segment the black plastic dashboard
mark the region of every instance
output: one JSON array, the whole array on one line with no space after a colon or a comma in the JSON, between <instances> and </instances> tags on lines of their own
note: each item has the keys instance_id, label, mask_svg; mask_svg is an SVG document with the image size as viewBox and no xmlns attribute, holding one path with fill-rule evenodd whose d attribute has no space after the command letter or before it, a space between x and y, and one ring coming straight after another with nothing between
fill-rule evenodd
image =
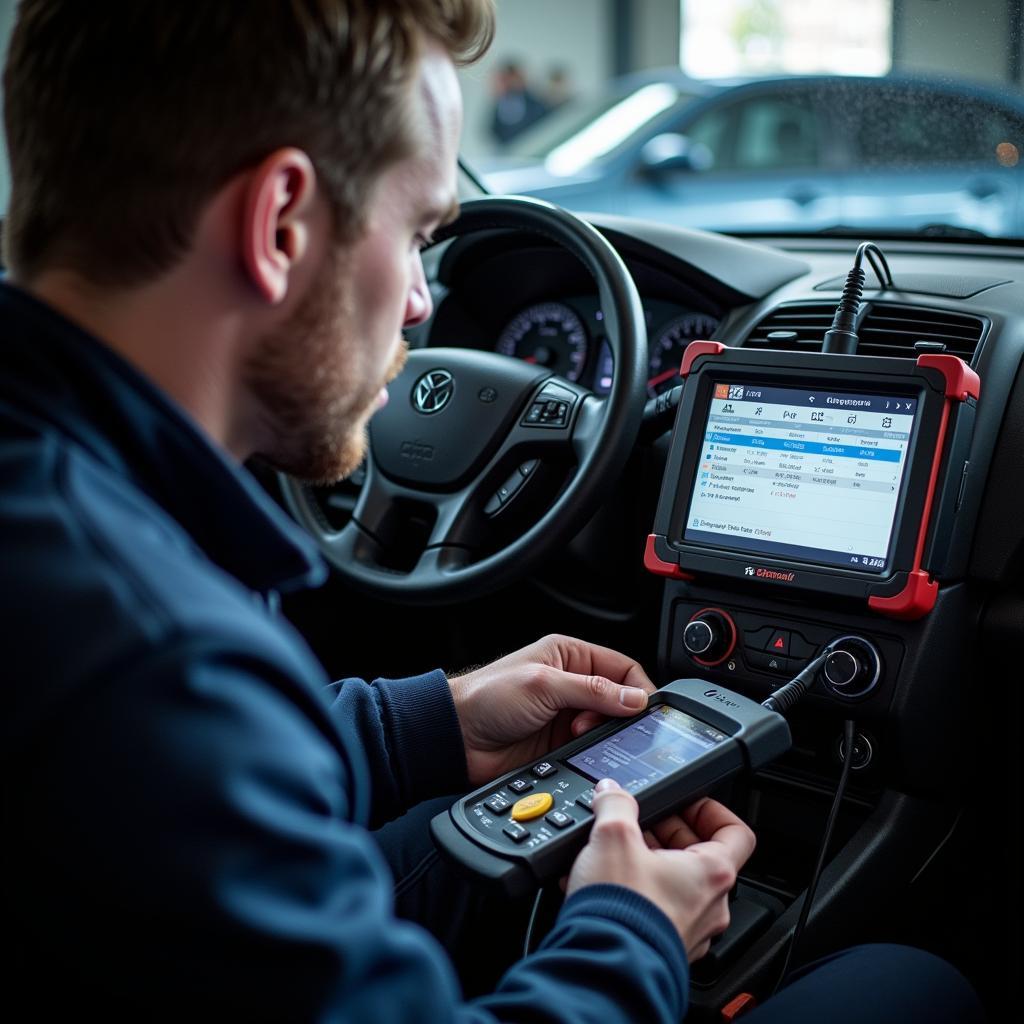
<instances>
[{"instance_id":1,"label":"black plastic dashboard","mask_svg":"<svg viewBox=\"0 0 1024 1024\"><path fill-rule=\"evenodd\" d=\"M1009 587L1024 559L1024 523L1008 499L1022 464L1016 430L1001 433L1005 417L1021 416L1014 392L1024 348L1024 248L955 243L901 241L883 243L894 274L895 288L882 293L868 281L861 317L863 351L913 358L917 341L962 356L980 375L983 389L970 459L970 489L978 504L978 525L966 577ZM733 346L808 352L819 350L855 246L840 239L778 239L774 246L705 233L598 216L591 219L617 247L636 281L647 316L651 394L660 393L679 379L663 377L691 339L709 338ZM437 308L433 321L410 336L413 344L468 346L523 356L533 354L540 341L535 330L546 309L564 310L576 317L582 330L582 357L575 365L561 353L552 359L552 371L566 373L600 393L610 369L603 357L600 312L593 284L575 259L538 238L495 233L460 239L437 256L434 270ZM558 325L562 349L566 332Z\"/></svg>"}]
</instances>

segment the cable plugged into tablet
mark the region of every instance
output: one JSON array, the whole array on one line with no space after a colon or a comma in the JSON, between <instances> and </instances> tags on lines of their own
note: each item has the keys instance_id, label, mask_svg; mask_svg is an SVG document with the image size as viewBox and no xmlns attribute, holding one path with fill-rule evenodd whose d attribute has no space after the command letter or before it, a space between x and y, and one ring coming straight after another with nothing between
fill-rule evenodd
<instances>
[{"instance_id":1,"label":"cable plugged into tablet","mask_svg":"<svg viewBox=\"0 0 1024 1024\"><path fill-rule=\"evenodd\" d=\"M854 257L854 264L848 275L830 330L825 333L822 349L824 353L856 354L859 340L856 330L856 323L866 278L862 263L866 257L884 290L894 287L891 272L885 257L880 248L874 242L866 241L859 246Z\"/></svg>"}]
</instances>

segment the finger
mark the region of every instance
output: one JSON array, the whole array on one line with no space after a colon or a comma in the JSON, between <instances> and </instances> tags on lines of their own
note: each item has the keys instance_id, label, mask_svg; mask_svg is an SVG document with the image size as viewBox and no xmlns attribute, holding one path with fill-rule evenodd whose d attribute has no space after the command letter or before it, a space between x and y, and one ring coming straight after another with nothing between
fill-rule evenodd
<instances>
[{"instance_id":1,"label":"finger","mask_svg":"<svg viewBox=\"0 0 1024 1024\"><path fill-rule=\"evenodd\" d=\"M643 709L647 702L647 692L639 687L621 685L602 675L586 675L551 669L544 681L543 699L556 709L569 708L582 711L590 711L602 716L613 717L630 716Z\"/></svg>"},{"instance_id":2,"label":"finger","mask_svg":"<svg viewBox=\"0 0 1024 1024\"><path fill-rule=\"evenodd\" d=\"M684 810L683 818L702 841L714 841L725 846L731 861L738 870L744 865L753 852L756 842L754 833L737 815L717 801L708 798L704 798Z\"/></svg>"},{"instance_id":3,"label":"finger","mask_svg":"<svg viewBox=\"0 0 1024 1024\"><path fill-rule=\"evenodd\" d=\"M607 843L642 843L643 839L638 823L639 809L635 798L624 790L613 779L603 779L596 784L592 808L595 820L592 828L590 842L600 845Z\"/></svg>"},{"instance_id":4,"label":"finger","mask_svg":"<svg viewBox=\"0 0 1024 1024\"><path fill-rule=\"evenodd\" d=\"M700 841L700 837L695 832L679 815L670 815L669 817L653 826L653 832L664 849L684 849Z\"/></svg>"},{"instance_id":5,"label":"finger","mask_svg":"<svg viewBox=\"0 0 1024 1024\"><path fill-rule=\"evenodd\" d=\"M563 669L572 673L603 676L623 685L640 688L649 694L655 692L656 686L638 662L615 650L570 637L556 637L555 641L560 655Z\"/></svg>"},{"instance_id":6,"label":"finger","mask_svg":"<svg viewBox=\"0 0 1024 1024\"><path fill-rule=\"evenodd\" d=\"M643 830L642 836L647 847L652 850L657 850L662 848L660 843L652 832L648 830Z\"/></svg>"}]
</instances>

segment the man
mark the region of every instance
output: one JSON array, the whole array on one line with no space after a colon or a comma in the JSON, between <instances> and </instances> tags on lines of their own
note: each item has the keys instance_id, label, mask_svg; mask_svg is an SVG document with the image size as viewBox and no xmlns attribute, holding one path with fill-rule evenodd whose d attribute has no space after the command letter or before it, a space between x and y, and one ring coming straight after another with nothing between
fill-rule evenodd
<instances>
[{"instance_id":1,"label":"man","mask_svg":"<svg viewBox=\"0 0 1024 1024\"><path fill-rule=\"evenodd\" d=\"M317 1020L523 1018L526 1005L546 1005L565 1019L677 1019L684 1009L687 949L697 956L727 923L726 894L754 843L748 828L713 802L661 826L665 845L707 838L690 852L648 849L636 824L635 802L621 790L599 794L594 839L571 874L567 904L543 950L512 969L493 994L464 1006L444 951L422 930L393 916L387 867L365 827L383 825L423 799L466 789L568 737L572 713L628 715L642 708L653 685L638 664L614 652L555 637L449 683L440 671L409 681L329 683L304 644L257 596L320 580L323 570L308 544L238 467L254 454L305 479L337 479L362 460L366 424L405 357L400 331L431 313L419 252L436 226L454 214L461 102L453 64L482 52L492 32L487 0L308 0L287 4L77 4L30 0L21 6L4 80L13 190L5 237L11 281L0 300L4 342L0 395L0 561L7 674L5 817L9 856L7 918L21 949L13 983L45 1019L70 1005L109 1016Z\"/></svg>"},{"instance_id":2,"label":"man","mask_svg":"<svg viewBox=\"0 0 1024 1024\"><path fill-rule=\"evenodd\" d=\"M494 103L490 124L491 133L498 146L505 146L524 131L543 118L552 109L530 89L523 67L516 61L506 61L495 72L492 81L492 88Z\"/></svg>"},{"instance_id":3,"label":"man","mask_svg":"<svg viewBox=\"0 0 1024 1024\"><path fill-rule=\"evenodd\" d=\"M633 799L613 785L599 786L592 837L570 873L565 904L538 952L512 966L490 993L466 1004L442 947L424 930L395 916L388 868L370 832L425 800L480 784L607 716L636 714L653 686L638 664L615 652L555 636L465 676L330 683L300 638L268 609L267 594L320 581L324 571L310 545L248 479L239 463L255 455L306 479L337 479L362 459L366 424L404 358L400 331L431 312L418 249L453 211L461 107L453 65L482 53L493 30L489 0L312 0L190 5L172 2L73 4L24 0L4 76L13 191L5 238L11 281L0 290L0 586L5 657L5 923L16 950L5 988L9 1003L33 1005L33 1018L100 1013L104 1019L335 1020L679 1020L685 1009L688 965L728 923L727 894L754 844L750 830L718 803L705 800L642 836Z\"/></svg>"}]
</instances>

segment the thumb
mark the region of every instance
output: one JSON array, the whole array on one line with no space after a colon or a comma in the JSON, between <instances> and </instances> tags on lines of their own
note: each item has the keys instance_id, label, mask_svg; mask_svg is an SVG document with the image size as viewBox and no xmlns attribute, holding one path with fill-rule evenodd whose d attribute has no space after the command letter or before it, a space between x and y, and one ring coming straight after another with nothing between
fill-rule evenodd
<instances>
[{"instance_id":1,"label":"thumb","mask_svg":"<svg viewBox=\"0 0 1024 1024\"><path fill-rule=\"evenodd\" d=\"M620 684L600 675L588 675L559 671L555 684L551 689L550 696L559 709L568 708L579 711L591 711L603 716L620 717L632 715L646 707L648 695L642 688Z\"/></svg>"},{"instance_id":2,"label":"thumb","mask_svg":"<svg viewBox=\"0 0 1024 1024\"><path fill-rule=\"evenodd\" d=\"M634 842L644 843L638 822L639 808L635 798L619 786L615 780L607 778L597 783L592 808L595 818L590 841L599 845L611 843Z\"/></svg>"}]
</instances>

